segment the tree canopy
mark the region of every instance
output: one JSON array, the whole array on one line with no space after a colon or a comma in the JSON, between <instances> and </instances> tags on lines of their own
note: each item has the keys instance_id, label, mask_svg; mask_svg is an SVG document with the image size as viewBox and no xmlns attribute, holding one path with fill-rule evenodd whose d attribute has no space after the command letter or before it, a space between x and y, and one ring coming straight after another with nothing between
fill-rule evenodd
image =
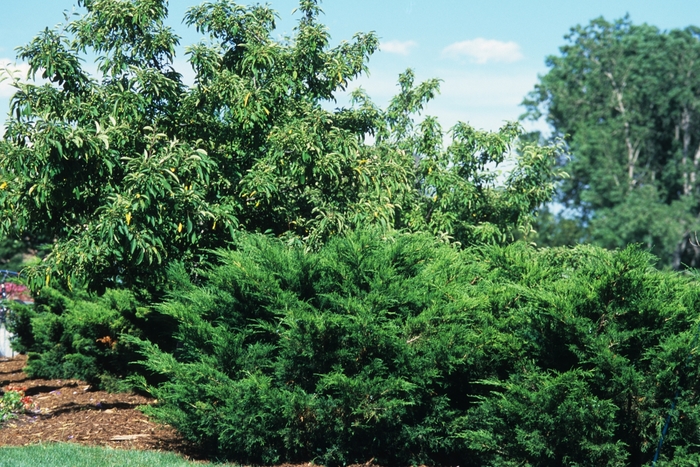
<instances>
[{"instance_id":1,"label":"tree canopy","mask_svg":"<svg viewBox=\"0 0 700 467\"><path fill-rule=\"evenodd\" d=\"M496 133L480 132L461 122L450 131L451 144L443 146L444 132L435 118L414 119L439 89L438 79L416 84L410 69L399 77L399 92L386 109L378 108L361 90L353 93L353 106L329 110L338 94L367 69L367 58L379 47L375 33L359 34L332 47L327 29L318 20L320 8L317 0L302 0L298 10L299 20L292 37L278 40L274 35L276 15L268 6L240 6L228 0L209 1L189 9L183 21L203 35L202 41L186 48L187 59L195 72L194 84L187 85L172 64L179 38L164 22L168 13L166 0L78 0L85 14L55 30L46 29L18 51L34 81L13 77L15 92L0 149L0 236L17 237L29 233L54 241L49 255L28 273L35 285L80 280L99 290L109 286L145 287L158 282L170 262L183 261L192 266L206 259L210 249L226 245L241 231L256 231L284 237L313 249L332 236L361 225L429 231L457 242L503 241L515 227L527 228L531 212L552 195L557 146L526 145L504 182L491 169L513 153L521 128L510 123ZM86 56L97 56L97 74L89 73L83 63Z\"/></svg>"},{"instance_id":2,"label":"tree canopy","mask_svg":"<svg viewBox=\"0 0 700 467\"><path fill-rule=\"evenodd\" d=\"M671 263L674 250L685 233L697 228L700 209L700 82L696 79L700 71L700 29L691 27L681 30L662 31L648 24L634 25L628 17L612 22L599 18L586 25L572 28L559 55L547 57L548 72L524 101L527 111L524 117L537 119L544 115L555 136L565 138L571 158L560 162L572 177L563 182L558 200L571 209L580 224L579 238L585 238L608 248L617 248L632 242L642 243L667 264Z\"/></svg>"}]
</instances>

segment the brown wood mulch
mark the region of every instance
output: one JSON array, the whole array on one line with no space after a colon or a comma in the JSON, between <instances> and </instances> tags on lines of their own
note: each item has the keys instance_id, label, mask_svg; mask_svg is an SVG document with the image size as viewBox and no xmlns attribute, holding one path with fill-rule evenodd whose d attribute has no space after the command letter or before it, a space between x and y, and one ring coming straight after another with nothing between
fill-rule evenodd
<instances>
[{"instance_id":1,"label":"brown wood mulch","mask_svg":"<svg viewBox=\"0 0 700 467\"><path fill-rule=\"evenodd\" d=\"M96 390L86 383L78 380L56 380L30 379L22 370L26 362L26 356L19 355L12 358L0 358L0 388L6 390L8 386L26 388L25 394L31 397L34 405L30 412L0 424L0 446L18 446L54 442L67 442L124 449L171 451L191 460L205 462L206 454L187 442L171 427L150 421L137 407L154 403L154 399L130 393L112 393ZM314 464L283 464L275 467L310 467ZM378 467L371 460L367 463L348 467Z\"/></svg>"},{"instance_id":2,"label":"brown wood mulch","mask_svg":"<svg viewBox=\"0 0 700 467\"><path fill-rule=\"evenodd\" d=\"M26 388L25 394L33 399L34 405L30 412L3 423L0 427L0 446L13 445L17 446L50 442L71 442L87 445L106 446L114 448L173 451L192 459L202 458L202 454L189 444L171 427L157 424L149 420L137 407L153 403L153 399L139 395L126 393L111 393L95 390L85 382L74 380L57 380L29 379L22 370L27 357L20 355L13 358L0 358L0 388L6 390L8 386Z\"/></svg>"}]
</instances>

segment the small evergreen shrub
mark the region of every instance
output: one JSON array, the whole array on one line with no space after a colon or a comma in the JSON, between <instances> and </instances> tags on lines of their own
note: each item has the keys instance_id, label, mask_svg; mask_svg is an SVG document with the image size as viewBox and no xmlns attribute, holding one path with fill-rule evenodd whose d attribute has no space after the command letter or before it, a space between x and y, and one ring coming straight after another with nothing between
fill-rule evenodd
<instances>
[{"instance_id":1,"label":"small evergreen shrub","mask_svg":"<svg viewBox=\"0 0 700 467\"><path fill-rule=\"evenodd\" d=\"M9 328L14 334L12 345L15 351L28 354L26 373L31 377L52 379L77 378L110 390L128 389L123 377L132 374L135 369L129 364L138 358L135 347L121 338L126 335L151 339L167 349L167 342L159 336L170 333L161 315L153 316L148 308L142 306L130 291L109 289L100 297L82 291L68 292L45 286L36 298L33 306L12 304L13 311L10 315Z\"/></svg>"},{"instance_id":2,"label":"small evergreen shrub","mask_svg":"<svg viewBox=\"0 0 700 467\"><path fill-rule=\"evenodd\" d=\"M177 349L168 353L149 341L126 340L141 345L144 367L167 380L149 388L160 404L146 408L148 414L168 423L218 457L249 463L313 461L333 465L374 460L385 464L432 463L451 465L640 465L650 462L676 390L681 388L672 427L665 440L662 460L690 465L700 463L700 415L698 399L700 361L689 357L698 322L700 287L690 278L654 270L651 256L633 247L617 253L589 247L537 250L523 243L458 249L421 234L380 235L370 230L333 240L315 254L263 236L243 235L234 251L219 251L220 264L203 273L201 285L190 284L183 269L173 269L170 281L180 284L158 311L178 322Z\"/></svg>"}]
</instances>

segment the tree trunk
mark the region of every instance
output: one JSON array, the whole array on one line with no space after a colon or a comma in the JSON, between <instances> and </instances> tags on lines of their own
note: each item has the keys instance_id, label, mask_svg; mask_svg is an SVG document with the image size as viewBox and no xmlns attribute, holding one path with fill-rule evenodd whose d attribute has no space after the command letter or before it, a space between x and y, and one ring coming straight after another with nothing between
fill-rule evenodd
<instances>
[{"instance_id":1,"label":"tree trunk","mask_svg":"<svg viewBox=\"0 0 700 467\"><path fill-rule=\"evenodd\" d=\"M641 140L632 141L629 122L627 119L627 114L623 99L622 89L618 87L612 74L608 72L606 76L610 79L613 86L613 91L617 104L616 108L619 112L624 121L625 144L627 149L627 162L628 182L630 189L635 185L635 181L634 177L635 173L635 168L638 161L641 150ZM624 81L621 87L624 88Z\"/></svg>"},{"instance_id":2,"label":"tree trunk","mask_svg":"<svg viewBox=\"0 0 700 467\"><path fill-rule=\"evenodd\" d=\"M696 181L698 169L700 168L700 145L699 143L697 149L693 158L693 170L690 175L691 190L694 190L695 188Z\"/></svg>"},{"instance_id":3,"label":"tree trunk","mask_svg":"<svg viewBox=\"0 0 700 467\"><path fill-rule=\"evenodd\" d=\"M689 195L692 191L695 179L695 170L689 173L689 169L688 158L691 140L690 126L691 122L691 115L687 107L684 106L681 118L681 122L680 126L683 134L682 145L682 159L681 164L683 172L683 195ZM697 161L693 160L695 166Z\"/></svg>"}]
</instances>

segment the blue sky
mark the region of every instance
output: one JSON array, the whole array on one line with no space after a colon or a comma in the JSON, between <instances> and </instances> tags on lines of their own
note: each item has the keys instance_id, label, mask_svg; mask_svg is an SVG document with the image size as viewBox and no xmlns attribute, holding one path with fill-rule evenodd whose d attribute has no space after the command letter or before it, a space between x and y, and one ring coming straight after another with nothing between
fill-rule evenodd
<instances>
[{"instance_id":1,"label":"blue sky","mask_svg":"<svg viewBox=\"0 0 700 467\"><path fill-rule=\"evenodd\" d=\"M648 23L665 30L700 24L700 6L689 0L606 0L571 1L555 0L522 1L518 0L327 0L321 4L325 14L323 19L334 41L350 39L355 32L375 31L381 39L383 49L370 60L370 76L352 84L363 86L378 103L384 105L396 90L396 79L399 73L409 67L414 69L419 79L436 77L443 79L441 95L427 108L427 113L438 116L443 126L448 127L459 120L466 121L478 128L495 130L506 120L515 120L524 110L518 105L536 83L538 74L546 73L545 56L558 53L558 47L564 44L563 36L576 24L584 24L601 15L610 21L629 14L634 23ZM15 47L25 44L44 27L52 27L64 21L64 11L74 11L76 2L69 0L0 0L0 63L15 62ZM200 0L170 0L170 24L182 38L182 46L199 41L198 35L181 23L185 10ZM270 5L281 15L278 27L280 35L291 33L296 21L290 12L299 4L296 0L269 0ZM5 115L11 90L6 83L0 83L0 114ZM189 70L181 49L175 66L187 77Z\"/></svg>"}]
</instances>

